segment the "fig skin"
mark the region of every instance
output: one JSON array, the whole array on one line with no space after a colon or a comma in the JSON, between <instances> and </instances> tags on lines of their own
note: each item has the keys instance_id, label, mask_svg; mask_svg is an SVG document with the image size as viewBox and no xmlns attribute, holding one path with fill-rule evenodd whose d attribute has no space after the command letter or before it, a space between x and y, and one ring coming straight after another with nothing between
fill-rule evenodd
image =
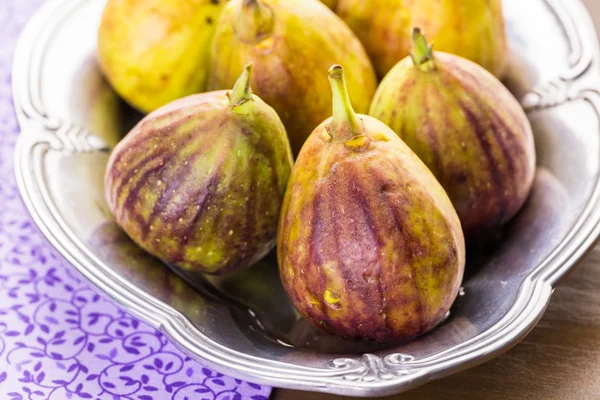
<instances>
[{"instance_id":1,"label":"fig skin","mask_svg":"<svg viewBox=\"0 0 600 400\"><path fill-rule=\"evenodd\" d=\"M103 72L115 90L130 104L141 111L147 113L176 99L205 91L209 65L210 45L215 29L217 20L227 0L109 0L104 10L98 34L98 61Z\"/></svg>"},{"instance_id":2,"label":"fig skin","mask_svg":"<svg viewBox=\"0 0 600 400\"><path fill-rule=\"evenodd\" d=\"M353 106L360 112L367 113L377 86L376 76L370 61L360 42L348 27L330 10L317 0L231 0L222 12L214 38L208 87L212 90L230 87L246 63L252 62L254 67L252 86L256 93L277 111L286 127L295 156L313 129L330 116L331 96L327 79L322 73L335 63L343 63L349 73L348 84L354 95Z\"/></svg>"},{"instance_id":3,"label":"fig skin","mask_svg":"<svg viewBox=\"0 0 600 400\"><path fill-rule=\"evenodd\" d=\"M105 175L106 198L116 221L135 242L151 254L184 270L187 277L192 273L218 274L250 266L264 256L274 247L279 213L293 161L285 130L276 112L258 97L250 94L248 83L250 72L247 68L232 92L220 91L194 95L176 101L148 115L120 142L111 155Z\"/></svg>"},{"instance_id":4,"label":"fig skin","mask_svg":"<svg viewBox=\"0 0 600 400\"><path fill-rule=\"evenodd\" d=\"M395 64L410 54L411 47L410 34L413 27L419 26L435 45L436 50L459 55L477 63L499 78L504 75L508 53L502 5L502 0L339 0L336 12L356 34L362 42L373 62L380 78L384 77Z\"/></svg>"},{"instance_id":5,"label":"fig skin","mask_svg":"<svg viewBox=\"0 0 600 400\"><path fill-rule=\"evenodd\" d=\"M420 55L405 58L388 75L381 84L371 107L370 114L390 126L427 165L448 193L461 220L463 229L468 239L485 234L500 227L515 216L526 200L531 190L535 174L536 158L532 129L525 113L515 98L498 80L478 65L455 55L431 51L421 33L415 29L415 39L421 48Z\"/></svg>"},{"instance_id":6,"label":"fig skin","mask_svg":"<svg viewBox=\"0 0 600 400\"><path fill-rule=\"evenodd\" d=\"M334 94L334 117L323 122L308 138L293 169L281 213L278 234L278 261L283 284L298 311L318 328L347 339L364 339L387 343L404 341L426 333L442 321L457 296L464 272L465 246L459 220L445 192L421 160L383 123L369 116L354 114L347 98L341 66L333 66L330 72Z\"/></svg>"}]
</instances>

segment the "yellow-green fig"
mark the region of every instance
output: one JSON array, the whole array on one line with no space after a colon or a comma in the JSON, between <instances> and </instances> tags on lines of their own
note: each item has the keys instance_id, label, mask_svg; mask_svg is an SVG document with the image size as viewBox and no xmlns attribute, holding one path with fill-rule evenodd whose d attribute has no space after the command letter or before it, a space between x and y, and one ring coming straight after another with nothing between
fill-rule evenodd
<instances>
[{"instance_id":1,"label":"yellow-green fig","mask_svg":"<svg viewBox=\"0 0 600 400\"><path fill-rule=\"evenodd\" d=\"M274 247L279 213L292 165L292 154L284 127L275 111L258 97L251 94L249 85L250 69L249 65L232 91L218 91L190 96L171 103L148 115L119 143L110 156L105 177L105 190L107 201L116 221L135 242L154 256L179 267L188 275L199 273L219 274L251 265L265 255Z\"/></svg>"},{"instance_id":2,"label":"yellow-green fig","mask_svg":"<svg viewBox=\"0 0 600 400\"><path fill-rule=\"evenodd\" d=\"M149 112L172 101L185 96L205 91L209 65L210 45L218 17L227 0L109 0L104 10L98 34L98 58L101 68L114 89L129 103L141 111Z\"/></svg>"},{"instance_id":3,"label":"yellow-green fig","mask_svg":"<svg viewBox=\"0 0 600 400\"><path fill-rule=\"evenodd\" d=\"M417 154L429 167L450 196L461 220L463 229L467 237L479 236L498 228L513 217L522 206L529 195L535 174L536 158L532 129L525 113L515 98L496 78L478 65L458 56L440 52L433 52L420 31L416 29L413 34L414 46L412 57L407 57L392 69L381 84L371 107L370 114L390 126Z\"/></svg>"},{"instance_id":4,"label":"yellow-green fig","mask_svg":"<svg viewBox=\"0 0 600 400\"><path fill-rule=\"evenodd\" d=\"M327 332L349 339L366 339L384 342L399 342L424 334L442 321L456 297L462 280L465 260L465 244L459 220L446 193L426 166L389 127L372 117L355 114L349 101L341 66L330 68L329 77L333 91L333 118L328 119L315 129L304 145L294 166L283 204L278 233L278 260L282 281L294 305L304 317Z\"/></svg>"},{"instance_id":5,"label":"yellow-green fig","mask_svg":"<svg viewBox=\"0 0 600 400\"><path fill-rule=\"evenodd\" d=\"M474 61L498 77L503 77L507 58L507 49L502 4L502 0L339 0L336 11L358 36L367 50L380 77L384 77L395 64L411 53L410 33L413 27L419 26L435 45L436 50L453 53Z\"/></svg>"},{"instance_id":6,"label":"yellow-green fig","mask_svg":"<svg viewBox=\"0 0 600 400\"><path fill-rule=\"evenodd\" d=\"M293 151L297 154L305 140L315 127L330 115L331 96L326 78L321 72L334 63L344 63L349 73L348 84L355 95L353 105L358 111L366 113L376 89L376 76L366 53L360 42L348 27L330 10L317 0L232 0L227 4L220 18L213 42L209 83L209 89L214 90L230 87L247 62L252 62L254 66L252 86L256 93L277 111L286 127Z\"/></svg>"}]
</instances>

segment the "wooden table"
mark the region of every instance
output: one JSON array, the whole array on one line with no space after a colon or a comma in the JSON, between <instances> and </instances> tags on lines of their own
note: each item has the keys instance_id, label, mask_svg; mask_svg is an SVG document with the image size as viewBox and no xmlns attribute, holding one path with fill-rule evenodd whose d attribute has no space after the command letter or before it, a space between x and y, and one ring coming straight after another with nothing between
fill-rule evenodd
<instances>
[{"instance_id":1,"label":"wooden table","mask_svg":"<svg viewBox=\"0 0 600 400\"><path fill-rule=\"evenodd\" d=\"M559 286L544 317L532 333L514 348L502 356L483 365L432 383L408 393L393 398L400 400L587 400L600 400L600 245L580 263L577 270ZM286 390L277 390L272 397L276 400L337 400L341 397ZM584 0L591 12L600 32L600 0Z\"/></svg>"}]
</instances>

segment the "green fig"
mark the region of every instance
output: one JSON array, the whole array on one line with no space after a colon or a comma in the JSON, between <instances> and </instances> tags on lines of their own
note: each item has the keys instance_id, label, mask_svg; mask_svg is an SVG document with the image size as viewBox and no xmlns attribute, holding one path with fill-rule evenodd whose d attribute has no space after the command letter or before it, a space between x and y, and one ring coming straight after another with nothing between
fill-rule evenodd
<instances>
[{"instance_id":1,"label":"green fig","mask_svg":"<svg viewBox=\"0 0 600 400\"><path fill-rule=\"evenodd\" d=\"M395 64L411 53L410 31L415 26L419 26L433 41L437 50L453 53L469 59L479 64L498 77L503 77L507 58L507 45L502 5L502 0L339 0L336 9L338 14L357 35L364 45L371 58L380 77L383 78Z\"/></svg>"},{"instance_id":2,"label":"green fig","mask_svg":"<svg viewBox=\"0 0 600 400\"><path fill-rule=\"evenodd\" d=\"M117 145L109 160L105 177L106 198L116 221L135 242L154 256L179 267L186 273L200 273L217 274L249 266L264 256L274 247L279 213L293 161L291 151L284 127L275 111L249 90L250 66L248 66L232 91L218 91L190 96L176 101L149 114Z\"/></svg>"},{"instance_id":3,"label":"green fig","mask_svg":"<svg viewBox=\"0 0 600 400\"><path fill-rule=\"evenodd\" d=\"M349 86L355 94L354 107L361 112L367 112L377 85L375 74L367 55L360 42L351 31L335 14L317 0L231 0L223 11L214 38L208 87L213 90L230 87L246 63L252 62L254 66L252 85L256 93L277 111L286 127L293 151L297 154L308 136L316 126L329 116L331 99L327 79L319 73L335 63L343 63L349 71Z\"/></svg>"},{"instance_id":4,"label":"green fig","mask_svg":"<svg viewBox=\"0 0 600 400\"><path fill-rule=\"evenodd\" d=\"M428 166L450 196L461 220L463 229L467 237L483 234L504 224L514 216L528 197L535 176L536 159L532 129L525 113L515 98L496 78L478 65L458 56L440 52L433 52L417 28L413 33L414 46L412 54L397 65L382 82L371 107L370 114L390 126Z\"/></svg>"},{"instance_id":5,"label":"green fig","mask_svg":"<svg viewBox=\"0 0 600 400\"><path fill-rule=\"evenodd\" d=\"M216 21L227 0L109 0L104 10L98 34L98 58L101 68L114 89L131 105L144 112L149 112L172 101L185 96L205 91L209 65L210 43L215 30Z\"/></svg>"},{"instance_id":6,"label":"green fig","mask_svg":"<svg viewBox=\"0 0 600 400\"><path fill-rule=\"evenodd\" d=\"M465 258L464 239L456 212L445 192L425 165L395 133L383 123L369 116L355 114L350 103L341 65L330 68L329 77L333 92L333 116L316 128L306 142L294 166L283 204L278 233L278 259L281 278L286 290L299 312L316 326L330 333L349 339L366 339L384 342L401 342L425 333L442 321L456 298L463 277Z\"/></svg>"}]
</instances>

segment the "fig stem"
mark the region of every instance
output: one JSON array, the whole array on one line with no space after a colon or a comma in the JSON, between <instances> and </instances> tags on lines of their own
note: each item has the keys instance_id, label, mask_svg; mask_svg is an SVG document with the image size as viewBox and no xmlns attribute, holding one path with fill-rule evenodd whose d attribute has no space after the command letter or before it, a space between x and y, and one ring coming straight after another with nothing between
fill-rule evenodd
<instances>
[{"instance_id":1,"label":"fig stem","mask_svg":"<svg viewBox=\"0 0 600 400\"><path fill-rule=\"evenodd\" d=\"M352 106L348 92L343 67L340 65L334 65L329 69L328 76L332 91L333 101L333 118L330 127L330 133L334 139L337 137L341 139L349 139L361 135L362 128L359 120Z\"/></svg>"},{"instance_id":2,"label":"fig stem","mask_svg":"<svg viewBox=\"0 0 600 400\"><path fill-rule=\"evenodd\" d=\"M264 39L272 34L274 18L273 11L268 5L264 4L262 0L243 0L241 6L234 24L235 33L241 41L255 43Z\"/></svg>"},{"instance_id":3,"label":"fig stem","mask_svg":"<svg viewBox=\"0 0 600 400\"><path fill-rule=\"evenodd\" d=\"M252 93L250 85L250 80L252 69L252 63L248 63L244 69L241 75L236 82L229 96L229 101L231 106L234 107L238 106L250 100Z\"/></svg>"},{"instance_id":4,"label":"fig stem","mask_svg":"<svg viewBox=\"0 0 600 400\"><path fill-rule=\"evenodd\" d=\"M412 49L411 56L414 63L418 68L425 72L430 70L435 69L434 57L432 47L427 41L426 38L419 28L415 27L412 33Z\"/></svg>"}]
</instances>

